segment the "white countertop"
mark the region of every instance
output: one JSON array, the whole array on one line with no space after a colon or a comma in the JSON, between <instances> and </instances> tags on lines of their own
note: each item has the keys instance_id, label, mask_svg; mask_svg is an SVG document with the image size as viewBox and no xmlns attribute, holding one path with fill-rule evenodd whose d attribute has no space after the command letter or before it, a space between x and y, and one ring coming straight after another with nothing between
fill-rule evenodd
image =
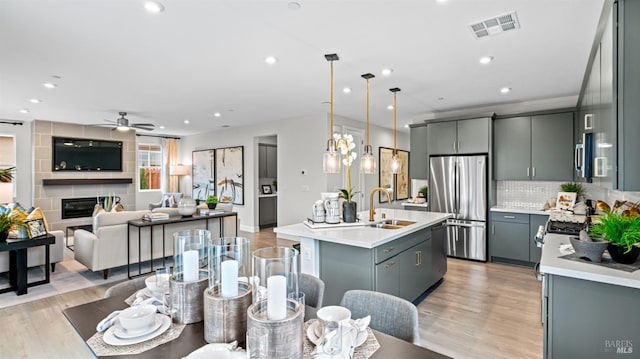
<instances>
[{"instance_id":1,"label":"white countertop","mask_svg":"<svg viewBox=\"0 0 640 359\"><path fill-rule=\"evenodd\" d=\"M563 255L559 248L561 244L569 244L569 236L556 234L547 234L544 238L544 243L540 265L540 272L550 274L616 285L640 289L640 270L633 272L628 272L609 268L597 265L558 258Z\"/></svg>"},{"instance_id":2,"label":"white countertop","mask_svg":"<svg viewBox=\"0 0 640 359\"><path fill-rule=\"evenodd\" d=\"M419 207L428 208L428 204L427 202L423 203L418 203L406 202L402 202L401 205L404 206Z\"/></svg>"},{"instance_id":3,"label":"white countertop","mask_svg":"<svg viewBox=\"0 0 640 359\"><path fill-rule=\"evenodd\" d=\"M398 210L383 208L377 208L374 222L382 221L382 213L386 213L386 219L400 219L404 220L415 221L416 223L397 229L386 229L362 226L320 229L312 229L301 223L285 226L275 228L273 232L294 236L337 243L371 249L416 231L433 225L452 217L452 214L421 211ZM369 211L363 211L358 213L358 217L368 222Z\"/></svg>"},{"instance_id":4,"label":"white countertop","mask_svg":"<svg viewBox=\"0 0 640 359\"><path fill-rule=\"evenodd\" d=\"M520 213L527 214L548 215L549 213L542 209L526 208L511 208L499 207L495 206L490 208L490 211L499 212Z\"/></svg>"},{"instance_id":5,"label":"white countertop","mask_svg":"<svg viewBox=\"0 0 640 359\"><path fill-rule=\"evenodd\" d=\"M259 194L258 197L261 198L273 197L277 197L277 193L273 193L271 194Z\"/></svg>"}]
</instances>

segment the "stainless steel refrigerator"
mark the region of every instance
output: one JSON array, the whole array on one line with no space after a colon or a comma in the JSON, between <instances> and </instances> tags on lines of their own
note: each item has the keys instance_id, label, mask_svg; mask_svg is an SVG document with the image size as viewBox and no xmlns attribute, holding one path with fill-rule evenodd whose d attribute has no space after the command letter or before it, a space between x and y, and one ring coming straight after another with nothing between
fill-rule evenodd
<instances>
[{"instance_id":1,"label":"stainless steel refrigerator","mask_svg":"<svg viewBox=\"0 0 640 359\"><path fill-rule=\"evenodd\" d=\"M435 212L453 213L455 217L447 222L447 254L452 257L457 257L482 261L486 261L487 257L486 223L487 211L487 155L472 155L468 156L431 156L430 161L429 198L429 210Z\"/></svg>"}]
</instances>

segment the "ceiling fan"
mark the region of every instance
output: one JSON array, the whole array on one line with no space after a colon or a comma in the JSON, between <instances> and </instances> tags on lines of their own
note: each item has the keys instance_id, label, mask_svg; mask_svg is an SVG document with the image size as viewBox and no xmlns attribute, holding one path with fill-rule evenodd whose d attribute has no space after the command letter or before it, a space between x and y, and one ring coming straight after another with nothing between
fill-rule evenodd
<instances>
[{"instance_id":1,"label":"ceiling fan","mask_svg":"<svg viewBox=\"0 0 640 359\"><path fill-rule=\"evenodd\" d=\"M124 131L128 131L130 129L140 129L150 131L154 130L155 125L150 123L134 123L130 124L128 119L124 117L128 114L125 112L119 112L120 117L115 120L117 121L105 120L105 121L109 122L115 125L114 130Z\"/></svg>"}]
</instances>

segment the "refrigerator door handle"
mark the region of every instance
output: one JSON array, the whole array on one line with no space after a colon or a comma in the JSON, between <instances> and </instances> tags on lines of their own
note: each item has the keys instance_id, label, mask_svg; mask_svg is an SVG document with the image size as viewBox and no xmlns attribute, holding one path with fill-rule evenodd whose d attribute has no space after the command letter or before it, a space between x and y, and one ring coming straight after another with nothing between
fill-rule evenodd
<instances>
[{"instance_id":1,"label":"refrigerator door handle","mask_svg":"<svg viewBox=\"0 0 640 359\"><path fill-rule=\"evenodd\" d=\"M476 228L482 228L486 226L483 224L474 224L456 223L447 223L447 226L455 227L459 227Z\"/></svg>"}]
</instances>

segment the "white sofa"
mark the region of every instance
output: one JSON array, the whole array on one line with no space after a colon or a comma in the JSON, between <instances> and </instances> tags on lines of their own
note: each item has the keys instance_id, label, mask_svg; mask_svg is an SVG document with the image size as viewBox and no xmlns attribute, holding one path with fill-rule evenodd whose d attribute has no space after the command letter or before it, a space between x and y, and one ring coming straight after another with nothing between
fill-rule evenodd
<instances>
[{"instance_id":1,"label":"white sofa","mask_svg":"<svg viewBox=\"0 0 640 359\"><path fill-rule=\"evenodd\" d=\"M55 272L55 264L62 261L64 256L63 254L64 250L64 235L63 231L56 230L49 233L55 236L55 243L50 245L50 259L51 271ZM34 267L43 265L46 263L45 252L45 246L37 246L39 247L27 248L27 259L28 267ZM9 272L9 252L0 252L0 273Z\"/></svg>"},{"instance_id":2,"label":"white sofa","mask_svg":"<svg viewBox=\"0 0 640 359\"><path fill-rule=\"evenodd\" d=\"M130 263L138 263L138 227L128 226L127 221L140 219L150 210L140 210L138 211L110 212L102 212L96 215L93 220L93 233L88 231L79 229L74 232L74 255L76 260L92 271L103 271L103 278L108 279L108 269L127 265L127 230L130 237ZM142 227L140 232L141 240L141 261L147 261L151 258L150 247L150 240L151 230L153 230L153 259L162 258L163 254L162 247L162 241L164 240L165 251L164 256L172 256L174 247L173 234L178 231L189 229L206 229L206 221L188 221L190 222L173 223L165 225L163 238L163 225L158 225L151 227ZM220 235L218 226L209 226L213 238ZM175 216L177 209L159 209L155 212L166 211ZM235 227L232 232L226 229L233 226L225 226L225 235L235 235ZM236 217L226 217L232 220Z\"/></svg>"}]
</instances>

